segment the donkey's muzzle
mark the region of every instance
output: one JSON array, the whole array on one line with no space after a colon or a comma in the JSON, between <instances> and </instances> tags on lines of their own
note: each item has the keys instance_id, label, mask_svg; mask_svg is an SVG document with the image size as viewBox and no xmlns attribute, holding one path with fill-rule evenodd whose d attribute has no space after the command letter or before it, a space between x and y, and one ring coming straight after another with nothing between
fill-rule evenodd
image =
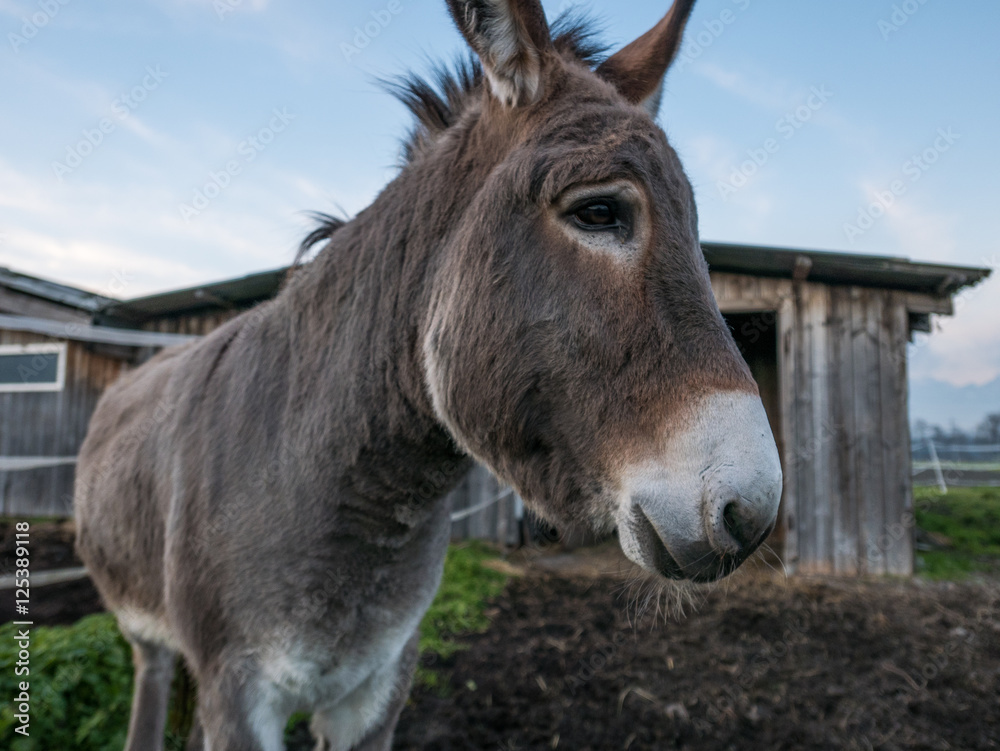
<instances>
[{"instance_id":1,"label":"donkey's muzzle","mask_svg":"<svg viewBox=\"0 0 1000 751\"><path fill-rule=\"evenodd\" d=\"M636 505L627 531L619 527L620 538L634 541L631 558L645 569L670 579L688 579L698 582L713 581L729 575L757 550L775 528L773 520L758 532L758 524L740 522L738 528L729 530L738 523L733 518L740 513L733 504L728 504L717 523L722 531L717 541L672 542L674 553L640 506ZM631 551L622 544L627 554Z\"/></svg>"},{"instance_id":2,"label":"donkey's muzzle","mask_svg":"<svg viewBox=\"0 0 1000 751\"><path fill-rule=\"evenodd\" d=\"M643 568L668 578L710 581L728 575L756 551L774 529L781 492L782 476L778 454L763 407L755 395L737 393L715 395L703 401L683 430L676 431L657 460L636 468L626 480L627 494L622 500L618 516L619 537L624 553Z\"/></svg>"}]
</instances>

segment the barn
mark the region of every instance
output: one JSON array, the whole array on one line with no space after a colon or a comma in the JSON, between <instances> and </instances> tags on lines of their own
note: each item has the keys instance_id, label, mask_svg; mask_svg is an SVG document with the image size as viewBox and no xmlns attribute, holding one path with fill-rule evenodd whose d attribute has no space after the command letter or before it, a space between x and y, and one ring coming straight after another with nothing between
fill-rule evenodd
<instances>
[{"instance_id":1,"label":"barn","mask_svg":"<svg viewBox=\"0 0 1000 751\"><path fill-rule=\"evenodd\" d=\"M94 326L93 321L98 312L116 300L0 267L0 516L66 516L71 512L73 473L76 455L85 435L89 419L103 390L115 380L124 369L142 361L158 349L191 338Z\"/></svg>"},{"instance_id":2,"label":"barn","mask_svg":"<svg viewBox=\"0 0 1000 751\"><path fill-rule=\"evenodd\" d=\"M918 263L899 258L713 243L703 243L716 298L759 385L782 458L785 482L779 525L770 542L791 572L851 575L880 574L910 575L914 564L911 469L907 397L907 346L916 331L931 331L931 315L952 315L955 295L987 278L989 269ZM144 360L154 349L207 333L231 317L276 294L287 270L281 269L120 302L12 272L0 274L0 346L0 425L0 509L7 514L58 514L67 512L73 460L98 393L124 369ZM522 506L518 497L505 491L480 467L468 475L454 492L453 534L516 543L520 537ZM21 382L17 363L45 353L45 384Z\"/></svg>"}]
</instances>

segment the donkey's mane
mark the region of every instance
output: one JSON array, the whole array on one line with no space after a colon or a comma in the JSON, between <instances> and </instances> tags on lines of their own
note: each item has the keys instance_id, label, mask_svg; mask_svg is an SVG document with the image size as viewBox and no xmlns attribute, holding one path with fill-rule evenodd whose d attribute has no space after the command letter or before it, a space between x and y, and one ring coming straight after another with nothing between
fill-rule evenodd
<instances>
[{"instance_id":1,"label":"donkey's mane","mask_svg":"<svg viewBox=\"0 0 1000 751\"><path fill-rule=\"evenodd\" d=\"M410 110L415 122L403 144L401 151L403 166L414 160L422 144L433 140L457 122L468 103L479 96L483 78L482 66L474 54L457 58L451 63L434 63L427 77L412 72L393 78L380 80L381 84ZM551 26L553 45L558 53L593 68L605 57L608 46L596 39L600 31L592 19L571 10L560 16ZM301 242L293 266L297 266L315 245L328 241L347 221L321 212L312 212L311 217L319 223Z\"/></svg>"}]
</instances>

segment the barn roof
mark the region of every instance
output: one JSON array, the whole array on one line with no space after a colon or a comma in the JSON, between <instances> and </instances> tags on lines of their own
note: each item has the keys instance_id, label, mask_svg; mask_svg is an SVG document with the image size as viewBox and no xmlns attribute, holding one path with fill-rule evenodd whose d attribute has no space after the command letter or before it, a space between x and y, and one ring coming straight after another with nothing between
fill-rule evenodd
<instances>
[{"instance_id":1,"label":"barn roof","mask_svg":"<svg viewBox=\"0 0 1000 751\"><path fill-rule=\"evenodd\" d=\"M222 309L244 308L274 296L288 272L288 266L278 269L256 273L237 278L121 301L111 301L101 309L98 321L131 322L139 323L154 318Z\"/></svg>"},{"instance_id":2,"label":"barn roof","mask_svg":"<svg viewBox=\"0 0 1000 751\"><path fill-rule=\"evenodd\" d=\"M706 242L701 245L711 270L758 276L807 279L816 282L885 288L943 296L953 295L963 288L977 284L990 275L992 269L915 262L899 257L769 247Z\"/></svg>"},{"instance_id":3,"label":"barn roof","mask_svg":"<svg viewBox=\"0 0 1000 751\"><path fill-rule=\"evenodd\" d=\"M114 301L112 298L45 279L14 271L5 267L0 267L0 286L15 292L88 313L94 313Z\"/></svg>"},{"instance_id":4,"label":"barn roof","mask_svg":"<svg viewBox=\"0 0 1000 751\"><path fill-rule=\"evenodd\" d=\"M964 287L977 284L991 274L991 269L915 262L900 257L704 242L702 248L711 270L756 276L805 279L821 283L865 286L924 293L948 298ZM272 297L278 290L289 269L285 267L228 280L112 303L100 311L106 320L138 323L158 317L196 313L213 309L242 308Z\"/></svg>"}]
</instances>

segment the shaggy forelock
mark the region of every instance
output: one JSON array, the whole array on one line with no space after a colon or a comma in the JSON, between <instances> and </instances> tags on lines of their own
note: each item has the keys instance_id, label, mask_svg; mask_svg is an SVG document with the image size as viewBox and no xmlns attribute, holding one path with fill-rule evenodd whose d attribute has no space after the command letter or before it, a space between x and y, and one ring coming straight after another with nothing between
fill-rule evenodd
<instances>
[{"instance_id":1,"label":"shaggy forelock","mask_svg":"<svg viewBox=\"0 0 1000 751\"><path fill-rule=\"evenodd\" d=\"M416 123L402 146L402 157L404 164L412 161L422 145L431 141L459 121L468 103L479 97L484 78L482 66L474 54L457 58L451 65L440 63L433 66L430 74L425 77L412 72L395 79L382 81L383 85L411 111ZM564 57L594 68L605 58L608 47L596 39L599 30L593 21L571 10L559 17L551 26L553 44L557 52Z\"/></svg>"}]
</instances>

